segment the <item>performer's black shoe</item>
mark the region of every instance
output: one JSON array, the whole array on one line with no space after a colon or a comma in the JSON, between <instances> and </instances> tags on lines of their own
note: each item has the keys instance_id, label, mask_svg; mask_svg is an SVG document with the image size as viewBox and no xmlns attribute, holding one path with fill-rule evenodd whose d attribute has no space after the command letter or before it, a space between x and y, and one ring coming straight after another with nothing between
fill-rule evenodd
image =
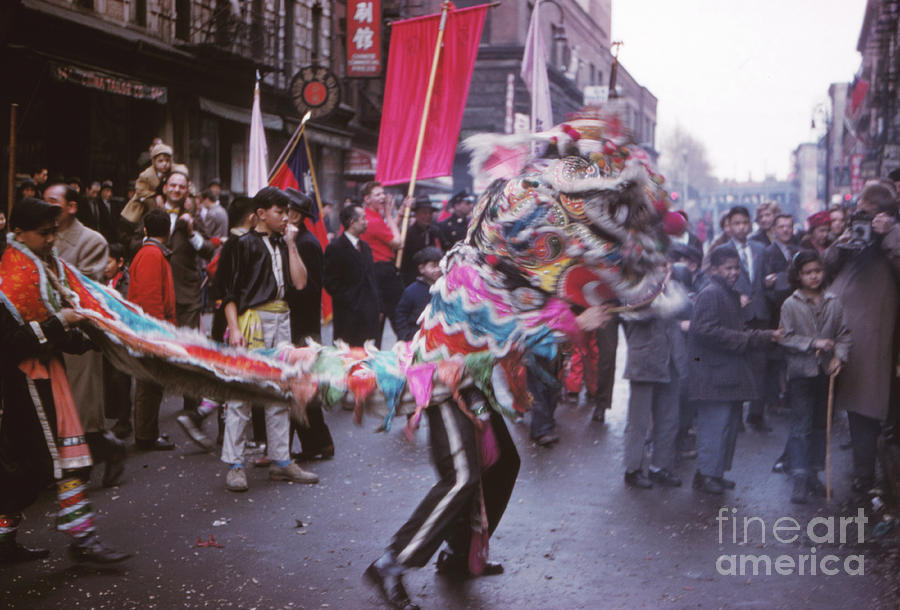
<instances>
[{"instance_id":1,"label":"performer's black shoe","mask_svg":"<svg viewBox=\"0 0 900 610\"><path fill-rule=\"evenodd\" d=\"M105 565L117 563L125 560L131 557L131 553L120 552L105 546L96 534L92 534L83 539L71 544L69 548L70 557L77 562L98 564Z\"/></svg>"},{"instance_id":2,"label":"performer's black shoe","mask_svg":"<svg viewBox=\"0 0 900 610\"><path fill-rule=\"evenodd\" d=\"M538 445L544 447L550 447L559 441L559 437L555 434L551 433L547 433L538 437L533 441Z\"/></svg>"},{"instance_id":3,"label":"performer's black shoe","mask_svg":"<svg viewBox=\"0 0 900 610\"><path fill-rule=\"evenodd\" d=\"M397 610L420 610L419 606L411 601L402 581L402 569L396 562L386 566L378 566L380 560L376 560L365 571L364 578L377 587L386 601Z\"/></svg>"},{"instance_id":4,"label":"performer's black shoe","mask_svg":"<svg viewBox=\"0 0 900 610\"><path fill-rule=\"evenodd\" d=\"M464 577L469 577L473 576L468 567L468 559L463 555L442 550L439 554L436 564L436 570L439 574L451 576ZM499 575L505 572L502 564L493 562L487 562L479 576Z\"/></svg>"},{"instance_id":5,"label":"performer's black shoe","mask_svg":"<svg viewBox=\"0 0 900 610\"><path fill-rule=\"evenodd\" d=\"M45 558L49 556L49 550L44 548L33 548L27 547L15 541L15 539L10 539L0 543L0 563L16 563L30 561Z\"/></svg>"}]
</instances>

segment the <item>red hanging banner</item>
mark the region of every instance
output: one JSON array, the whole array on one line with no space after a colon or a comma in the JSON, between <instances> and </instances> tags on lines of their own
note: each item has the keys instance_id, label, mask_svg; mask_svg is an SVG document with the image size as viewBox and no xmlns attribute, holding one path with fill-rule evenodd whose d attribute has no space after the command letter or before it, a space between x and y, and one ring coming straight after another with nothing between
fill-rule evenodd
<instances>
[{"instance_id":1,"label":"red hanging banner","mask_svg":"<svg viewBox=\"0 0 900 610\"><path fill-rule=\"evenodd\" d=\"M386 185L410 182L419 127L425 104L426 92L441 15L434 15L393 22L382 116L378 146L376 179ZM488 4L474 7L449 11L428 117L417 179L450 175L473 70Z\"/></svg>"},{"instance_id":2,"label":"red hanging banner","mask_svg":"<svg viewBox=\"0 0 900 610\"><path fill-rule=\"evenodd\" d=\"M381 5L380 0L347 0L347 77L378 77L381 73Z\"/></svg>"}]
</instances>

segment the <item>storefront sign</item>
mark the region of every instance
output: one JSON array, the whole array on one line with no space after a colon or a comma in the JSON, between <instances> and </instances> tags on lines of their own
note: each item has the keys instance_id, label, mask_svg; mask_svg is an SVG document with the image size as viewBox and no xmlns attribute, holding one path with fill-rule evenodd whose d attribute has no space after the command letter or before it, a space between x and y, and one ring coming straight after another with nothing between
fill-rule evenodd
<instances>
[{"instance_id":1,"label":"storefront sign","mask_svg":"<svg viewBox=\"0 0 900 610\"><path fill-rule=\"evenodd\" d=\"M357 148L351 149L345 171L346 175L363 176L374 176L376 169L376 158L374 154Z\"/></svg>"},{"instance_id":2,"label":"storefront sign","mask_svg":"<svg viewBox=\"0 0 900 610\"><path fill-rule=\"evenodd\" d=\"M347 77L378 77L381 73L381 9L380 0L347 0Z\"/></svg>"},{"instance_id":3,"label":"storefront sign","mask_svg":"<svg viewBox=\"0 0 900 610\"><path fill-rule=\"evenodd\" d=\"M51 63L51 74L57 81L66 82L109 93L126 96L131 98L152 101L162 104L167 104L167 88L162 86L155 86L102 72L64 64Z\"/></svg>"}]
</instances>

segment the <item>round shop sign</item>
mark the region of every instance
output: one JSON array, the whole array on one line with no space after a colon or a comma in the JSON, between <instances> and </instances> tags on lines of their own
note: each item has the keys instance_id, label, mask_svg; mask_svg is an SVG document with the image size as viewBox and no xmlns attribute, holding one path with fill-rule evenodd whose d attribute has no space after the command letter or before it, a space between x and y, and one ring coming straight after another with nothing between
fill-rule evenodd
<instances>
[{"instance_id":1,"label":"round shop sign","mask_svg":"<svg viewBox=\"0 0 900 610\"><path fill-rule=\"evenodd\" d=\"M308 66L299 70L293 77L290 88L290 94L296 108L302 117L307 112L311 112L311 118L321 118L327 116L336 108L340 101L340 87L336 76L326 68L318 66Z\"/></svg>"}]
</instances>

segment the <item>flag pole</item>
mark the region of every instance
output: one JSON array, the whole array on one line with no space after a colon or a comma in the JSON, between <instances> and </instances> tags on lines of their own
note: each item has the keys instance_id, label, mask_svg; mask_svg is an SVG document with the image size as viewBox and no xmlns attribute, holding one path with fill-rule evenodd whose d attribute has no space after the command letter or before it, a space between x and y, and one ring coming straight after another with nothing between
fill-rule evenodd
<instances>
[{"instance_id":1,"label":"flag pole","mask_svg":"<svg viewBox=\"0 0 900 610\"><path fill-rule=\"evenodd\" d=\"M413 197L424 140L425 130L427 123L434 86L448 13L451 5L449 1L443 0L441 10L441 18L427 88L423 112L419 128L407 198ZM396 264L397 269L401 267L409 219L409 206L404 206L403 218L400 239L400 247L397 253Z\"/></svg>"},{"instance_id":2,"label":"flag pole","mask_svg":"<svg viewBox=\"0 0 900 610\"><path fill-rule=\"evenodd\" d=\"M311 111L307 111L301 120L301 123L292 135L290 140L277 159L269 173L266 181L271 181L275 174L283 163L293 152L302 137L306 124L311 117Z\"/></svg>"},{"instance_id":3,"label":"flag pole","mask_svg":"<svg viewBox=\"0 0 900 610\"><path fill-rule=\"evenodd\" d=\"M324 218L323 213L323 208L319 191L316 175L308 141L308 138L303 137L303 140L307 157L309 161L310 172L317 205L319 213L319 218Z\"/></svg>"}]
</instances>

